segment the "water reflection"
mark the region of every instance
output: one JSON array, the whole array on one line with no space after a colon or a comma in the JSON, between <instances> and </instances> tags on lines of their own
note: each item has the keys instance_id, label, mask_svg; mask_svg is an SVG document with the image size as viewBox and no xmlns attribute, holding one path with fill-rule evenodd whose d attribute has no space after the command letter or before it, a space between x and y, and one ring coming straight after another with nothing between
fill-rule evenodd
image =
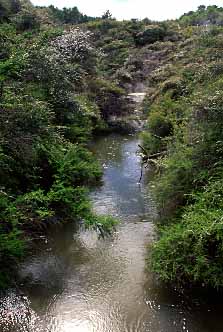
<instances>
[{"instance_id":1,"label":"water reflection","mask_svg":"<svg viewBox=\"0 0 223 332\"><path fill-rule=\"evenodd\" d=\"M23 284L22 288L26 296L19 291L12 290L2 297L0 305L0 332L6 332L142 332L199 332L222 331L221 304L207 304L207 298L203 303L193 298L182 295L160 284L149 272L145 272L145 263L146 245L153 240L153 220L156 214L155 206L150 193L145 185L149 179L144 176L142 186L137 183L140 176L140 161L136 154L138 140L134 137L127 137L112 135L106 138L98 138L91 148L97 156L104 168L103 185L90 194L95 208L98 213L108 213L119 217L121 221L116 233L110 238L99 240L94 232L79 229L73 224L51 231L48 237L44 239L33 254L22 264L19 272Z\"/></svg>"}]
</instances>

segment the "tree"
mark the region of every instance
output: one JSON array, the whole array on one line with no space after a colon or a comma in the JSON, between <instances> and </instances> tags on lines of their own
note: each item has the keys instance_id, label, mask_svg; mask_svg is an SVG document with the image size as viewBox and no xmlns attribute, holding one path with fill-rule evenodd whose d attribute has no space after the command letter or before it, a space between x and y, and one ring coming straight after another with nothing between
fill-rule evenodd
<instances>
[{"instance_id":1,"label":"tree","mask_svg":"<svg viewBox=\"0 0 223 332\"><path fill-rule=\"evenodd\" d=\"M108 9L102 16L102 19L111 19L112 17L112 15Z\"/></svg>"},{"instance_id":2,"label":"tree","mask_svg":"<svg viewBox=\"0 0 223 332\"><path fill-rule=\"evenodd\" d=\"M37 17L35 12L32 12L26 10L19 12L14 18L14 20L16 27L17 30L22 32L23 31L30 30L39 29L40 25L40 23Z\"/></svg>"},{"instance_id":3,"label":"tree","mask_svg":"<svg viewBox=\"0 0 223 332\"><path fill-rule=\"evenodd\" d=\"M198 7L198 11L201 11L199 12L204 11L206 10L206 6L205 5L201 5Z\"/></svg>"},{"instance_id":4,"label":"tree","mask_svg":"<svg viewBox=\"0 0 223 332\"><path fill-rule=\"evenodd\" d=\"M20 4L18 0L0 0L0 21L7 19L5 20L7 20L9 16L18 12L21 8Z\"/></svg>"},{"instance_id":5,"label":"tree","mask_svg":"<svg viewBox=\"0 0 223 332\"><path fill-rule=\"evenodd\" d=\"M62 10L57 8L52 5L50 5L49 8L51 12L53 17L56 21L60 21L61 23L70 24L76 24L91 21L95 19L86 15L84 15L79 11L77 7L69 8L63 8Z\"/></svg>"}]
</instances>

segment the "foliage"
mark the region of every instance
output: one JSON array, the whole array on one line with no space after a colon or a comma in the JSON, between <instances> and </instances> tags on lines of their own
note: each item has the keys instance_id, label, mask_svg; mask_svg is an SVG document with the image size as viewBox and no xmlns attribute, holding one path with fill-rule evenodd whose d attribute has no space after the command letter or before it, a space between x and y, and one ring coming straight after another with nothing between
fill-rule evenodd
<instances>
[{"instance_id":1,"label":"foliage","mask_svg":"<svg viewBox=\"0 0 223 332\"><path fill-rule=\"evenodd\" d=\"M182 220L161 230L161 239L154 245L153 254L153 262L152 267L154 271L159 273L161 279L166 281L191 282L208 286L219 288L223 286L222 279L223 273L222 269L223 249L223 226L222 222L223 194L223 190L222 181L216 181L208 184L202 192L197 192L193 194L194 204L187 207L182 214Z\"/></svg>"},{"instance_id":2,"label":"foliage","mask_svg":"<svg viewBox=\"0 0 223 332\"><path fill-rule=\"evenodd\" d=\"M29 235L36 232L43 232L48 226L69 221L83 221L87 227L92 227L109 233L115 222L110 218L102 217L101 219L93 214L89 201L87 188L97 182L102 174L101 169L86 144L94 131L99 129L103 122L102 117L105 108L109 103L112 95L121 96L125 93L114 84L103 80L100 76L98 68L98 60L101 55L94 46L92 34L88 31L77 28L64 29L57 26L46 26L39 17L41 9L36 10L29 1L22 1L14 12L7 2L7 12L1 21L0 30L0 42L1 46L0 59L0 188L1 221L0 226L0 261L1 265L0 286L4 286L8 279L8 275L13 275L13 268L26 251ZM105 98L109 98L106 103L96 95L97 91L93 87L93 82L101 79L102 83L99 89Z\"/></svg>"},{"instance_id":3,"label":"foliage","mask_svg":"<svg viewBox=\"0 0 223 332\"><path fill-rule=\"evenodd\" d=\"M160 240L155 247L153 265L155 271L160 273L164 280L185 280L207 284L216 287L221 287L220 277L221 243L222 239L220 214L221 202L208 206L208 199L215 202L222 191L215 188L222 178L222 111L223 105L222 82L222 17L223 9L216 6L200 6L197 11L183 15L178 21L154 22L147 19L120 22L112 18L109 10L100 18L86 16L76 8L34 7L29 0L0 0L0 207L0 262L3 267L10 261L10 269L25 252L28 236L31 232L40 232L50 225L71 220L84 222L87 227L92 227L103 235L110 233L116 222L113 218L93 215L88 199L87 188L92 185L101 177L100 167L88 149L87 144L93 133L105 129L113 118L129 115L133 108L127 97L129 90L137 91L139 82L148 92L143 106L144 114L148 115L148 123L143 134L144 144L149 153L161 152L159 176L156 182L157 200L161 210L175 211L175 220L168 219L170 224L176 223L163 231ZM0 283L4 284L11 271L2 269ZM194 237L188 237L188 226L193 231ZM199 257L191 262L187 257Z\"/></svg>"},{"instance_id":4,"label":"foliage","mask_svg":"<svg viewBox=\"0 0 223 332\"><path fill-rule=\"evenodd\" d=\"M146 29L142 32L139 32L136 36L135 38L137 46L138 45L143 45L153 43L157 41L163 40L166 34L165 28L164 26L154 25L150 25L147 27L144 28Z\"/></svg>"},{"instance_id":5,"label":"foliage","mask_svg":"<svg viewBox=\"0 0 223 332\"><path fill-rule=\"evenodd\" d=\"M111 216L96 215L92 215L92 217L87 220L86 224L88 228L92 228L96 230L99 234L100 236L104 237L110 235L111 235L118 223L118 220L117 220Z\"/></svg>"},{"instance_id":6,"label":"foliage","mask_svg":"<svg viewBox=\"0 0 223 332\"><path fill-rule=\"evenodd\" d=\"M180 18L179 22L184 25L206 25L210 24L223 25L223 8L216 6L217 5L207 6L202 5L200 6L199 6L197 11L191 11L185 14Z\"/></svg>"},{"instance_id":7,"label":"foliage","mask_svg":"<svg viewBox=\"0 0 223 332\"><path fill-rule=\"evenodd\" d=\"M21 3L17 0L1 0L0 3L0 22L2 22L8 19L10 15L17 13L21 8Z\"/></svg>"},{"instance_id":8,"label":"foliage","mask_svg":"<svg viewBox=\"0 0 223 332\"><path fill-rule=\"evenodd\" d=\"M19 223L19 214L16 208L12 202L12 198L5 193L2 189L0 192L0 217L1 221L0 226L0 262L1 266L0 277L0 288L5 287L9 281L10 277L9 276L12 272L15 265L17 259L21 258L24 253L26 247L26 243L22 237L22 232L18 229Z\"/></svg>"},{"instance_id":9,"label":"foliage","mask_svg":"<svg viewBox=\"0 0 223 332\"><path fill-rule=\"evenodd\" d=\"M90 97L94 100L95 100L101 111L102 118L106 120L108 120L111 115L118 115L123 114L127 112L126 105L125 92L124 90L113 83L107 80L103 79L98 79L90 82L91 93Z\"/></svg>"},{"instance_id":10,"label":"foliage","mask_svg":"<svg viewBox=\"0 0 223 332\"><path fill-rule=\"evenodd\" d=\"M77 7L69 8L57 9L59 8L52 6L54 5L50 5L49 8L51 14L55 21L59 22L63 24L76 24L83 23L94 20L96 18L85 15L84 15L79 11Z\"/></svg>"},{"instance_id":11,"label":"foliage","mask_svg":"<svg viewBox=\"0 0 223 332\"><path fill-rule=\"evenodd\" d=\"M143 134L144 145L148 152L156 153L165 150L165 155L159 161L159 173L154 182L156 195L161 217L159 221L159 238L153 249L152 258L152 269L159 274L161 279L181 284L187 283L196 284L218 288L222 287L222 221L222 159L223 155L222 136L222 128L223 122L222 111L223 105L221 64L222 60L222 28L214 27L205 31L198 28L191 31L190 36L184 35L190 40L181 44L171 63L160 68L153 75L151 81L151 96L148 92L147 101L144 107L147 107L148 123L146 130ZM210 10L202 7L198 9L199 16L205 14Z\"/></svg>"},{"instance_id":12,"label":"foliage","mask_svg":"<svg viewBox=\"0 0 223 332\"><path fill-rule=\"evenodd\" d=\"M24 32L22 31L31 30L37 30L40 28L40 24L36 15L35 12L31 12L28 10L23 10L15 15L12 21L16 27L17 31Z\"/></svg>"},{"instance_id":13,"label":"foliage","mask_svg":"<svg viewBox=\"0 0 223 332\"><path fill-rule=\"evenodd\" d=\"M107 11L102 15L102 19L111 19L112 17L112 15L109 10L105 10Z\"/></svg>"}]
</instances>

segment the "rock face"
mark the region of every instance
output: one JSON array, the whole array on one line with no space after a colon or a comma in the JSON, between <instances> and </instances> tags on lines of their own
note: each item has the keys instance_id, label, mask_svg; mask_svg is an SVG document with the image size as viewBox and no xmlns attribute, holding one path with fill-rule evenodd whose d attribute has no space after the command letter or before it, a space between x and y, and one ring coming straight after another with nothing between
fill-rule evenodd
<instances>
[{"instance_id":1,"label":"rock face","mask_svg":"<svg viewBox=\"0 0 223 332\"><path fill-rule=\"evenodd\" d=\"M132 117L113 117L109 119L109 127L114 131L126 133L136 132L142 130L144 125L144 124L143 120L138 117L135 116L134 120Z\"/></svg>"},{"instance_id":2,"label":"rock face","mask_svg":"<svg viewBox=\"0 0 223 332\"><path fill-rule=\"evenodd\" d=\"M142 130L144 125L143 115L141 109L140 111L141 105L142 103L146 94L145 92L133 92L128 94L128 102L127 100L130 109L132 109L128 115L120 116L115 116L115 115L110 117L108 123L110 128L111 127L113 131L114 130L125 132L134 132ZM144 89L144 85L139 83L140 87Z\"/></svg>"},{"instance_id":3,"label":"rock face","mask_svg":"<svg viewBox=\"0 0 223 332\"><path fill-rule=\"evenodd\" d=\"M123 82L122 86L126 89L131 96L133 92L134 93L145 93L149 89L151 80L155 72L172 61L177 49L180 42L164 41L166 42L158 42L154 44L145 46L140 49L133 50L131 54L125 64L122 71L125 72L127 77L128 77L128 81Z\"/></svg>"},{"instance_id":4,"label":"rock face","mask_svg":"<svg viewBox=\"0 0 223 332\"><path fill-rule=\"evenodd\" d=\"M145 46L140 49L134 50L125 64L123 70L128 77L128 81L123 82L120 84L128 94L128 98L126 100L127 104L127 108L129 111L128 115L109 116L109 124L113 129L129 131L138 131L143 129L145 121L143 119L142 104L145 97L152 97L157 93L153 83L158 75L162 74L162 68L171 62L180 42L181 41L175 42L167 40L169 41L158 42L154 44Z\"/></svg>"}]
</instances>

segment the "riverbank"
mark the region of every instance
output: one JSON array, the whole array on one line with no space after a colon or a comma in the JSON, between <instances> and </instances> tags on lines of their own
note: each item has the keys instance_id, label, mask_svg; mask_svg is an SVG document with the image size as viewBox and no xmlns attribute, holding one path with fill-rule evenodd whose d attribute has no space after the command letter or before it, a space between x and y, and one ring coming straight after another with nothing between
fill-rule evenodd
<instances>
[{"instance_id":1,"label":"riverbank","mask_svg":"<svg viewBox=\"0 0 223 332\"><path fill-rule=\"evenodd\" d=\"M221 290L223 289L223 238L222 225L223 190L222 179L223 169L222 162L223 158L222 131L223 118L222 113L223 104L222 83L222 53L222 45L223 31L222 27L211 26L206 30L202 27L194 28L193 34L187 42L180 43L172 61L156 72L156 81L153 76L150 78L151 90L147 92L145 105L148 113L148 125L143 134L144 146L148 153L157 156L159 171L154 183L156 200L159 207L161 218L159 225L159 239L154 247L152 268L159 275L162 280L183 286L189 287L193 285Z\"/></svg>"},{"instance_id":2,"label":"riverbank","mask_svg":"<svg viewBox=\"0 0 223 332\"><path fill-rule=\"evenodd\" d=\"M112 134L108 136L96 138L90 148L103 167L103 182L92 191L90 196L95 211L99 214L110 214L119 219L120 223L112 236L104 239L99 239L96 233L82 228L75 223L69 223L53 230L45 237L41 241L34 252L25 259L18 269L20 277L20 294L14 289L9 290L0 301L0 328L5 332L68 332L69 330L93 332L123 332L136 331L145 332L149 330L154 331L177 332L187 330L191 332L221 332L222 326L221 312L222 308L220 299L191 294L181 293L157 281L150 270L145 271L145 259L147 255L147 245L153 242L154 236L154 228L153 221L156 216L156 206L151 194L151 176L149 171L144 177L140 187L138 183L141 167L140 157L136 154L139 141L136 136Z\"/></svg>"}]
</instances>

